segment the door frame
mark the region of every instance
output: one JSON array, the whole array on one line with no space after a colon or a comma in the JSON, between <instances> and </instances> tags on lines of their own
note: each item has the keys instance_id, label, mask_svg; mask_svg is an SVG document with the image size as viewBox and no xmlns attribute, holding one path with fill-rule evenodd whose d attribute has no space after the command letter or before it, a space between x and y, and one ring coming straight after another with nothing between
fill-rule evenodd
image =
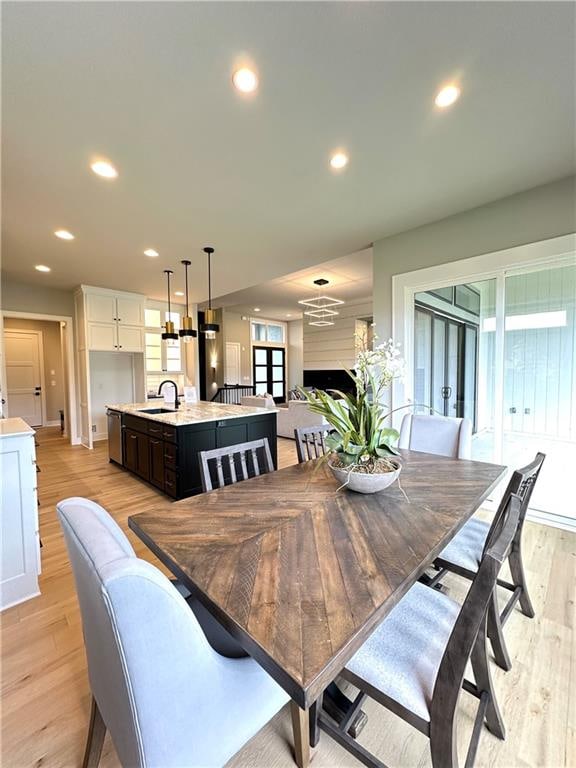
<instances>
[{"instance_id":1,"label":"door frame","mask_svg":"<svg viewBox=\"0 0 576 768\"><path fill-rule=\"evenodd\" d=\"M255 343L252 347L252 376L254 387L256 392L256 381L255 370L256 366L255 359L257 350L265 350L270 353L267 357L267 368L271 371L274 367L271 361L273 351L281 351L283 356L283 361L282 365L283 371L283 395L277 398L273 398L275 402L282 403L286 401L287 391L287 355L285 346L275 346L271 343L261 346ZM273 378L267 380L267 387L271 384L270 393L272 395L274 383Z\"/></svg>"},{"instance_id":2,"label":"door frame","mask_svg":"<svg viewBox=\"0 0 576 768\"><path fill-rule=\"evenodd\" d=\"M400 343L406 365L406 377L394 381L391 393L392 408L397 408L413 401L414 359L414 306L416 293L457 284L496 279L495 378L495 392L504 392L505 331L504 326L506 278L511 275L576 264L576 233L525 244L502 250L392 276L392 334L395 341ZM501 463L503 442L504 404L502 396L495 399L494 426L495 462ZM552 514L529 510L529 517L537 521L572 529L565 519L561 520ZM393 415L392 420L395 427L399 428L404 410ZM571 429L576 433L576 408L572 408Z\"/></svg>"},{"instance_id":3,"label":"door frame","mask_svg":"<svg viewBox=\"0 0 576 768\"><path fill-rule=\"evenodd\" d=\"M26 334L36 336L38 349L39 361L40 385L41 389L40 393L41 409L41 428L48 425L47 419L45 383L44 356L43 332L39 330L31 330L20 328L3 328L4 340L7 334ZM8 417L10 417L10 406L8 388L6 390L8 410Z\"/></svg>"},{"instance_id":4,"label":"door frame","mask_svg":"<svg viewBox=\"0 0 576 768\"><path fill-rule=\"evenodd\" d=\"M66 353L67 370L63 370L66 377L69 401L64 403L65 421L68 439L73 446L81 443L78 432L77 392L76 385L76 357L74 353L74 332L73 317L67 316L55 315L4 310L1 318L11 318L58 322L60 324L61 342L64 336L62 348ZM2 374L5 378L5 355L1 364L4 368Z\"/></svg>"}]
</instances>

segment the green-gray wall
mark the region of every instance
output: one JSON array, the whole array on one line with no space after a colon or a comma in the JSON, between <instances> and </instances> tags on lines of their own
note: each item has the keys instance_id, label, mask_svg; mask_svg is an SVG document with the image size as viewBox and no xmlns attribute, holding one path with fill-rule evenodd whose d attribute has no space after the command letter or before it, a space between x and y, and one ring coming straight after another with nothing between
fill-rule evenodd
<instances>
[{"instance_id":1,"label":"green-gray wall","mask_svg":"<svg viewBox=\"0 0 576 768\"><path fill-rule=\"evenodd\" d=\"M417 228L375 242L373 248L373 266L374 274L373 293L376 330L380 338L388 338L392 332L392 276L404 273L568 234L576 231L576 177L571 176Z\"/></svg>"}]
</instances>

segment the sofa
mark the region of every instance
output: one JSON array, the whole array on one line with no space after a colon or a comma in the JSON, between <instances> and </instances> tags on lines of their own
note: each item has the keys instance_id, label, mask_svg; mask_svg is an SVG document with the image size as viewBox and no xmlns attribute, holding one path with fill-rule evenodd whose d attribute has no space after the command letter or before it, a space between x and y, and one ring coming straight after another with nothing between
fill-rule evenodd
<instances>
[{"instance_id":1,"label":"sofa","mask_svg":"<svg viewBox=\"0 0 576 768\"><path fill-rule=\"evenodd\" d=\"M327 423L323 416L314 413L309 410L307 401L303 400L289 400L287 404L278 406L270 395L264 396L246 396L241 398L241 405L245 406L271 408L277 409L277 436L286 438L294 439L294 429L305 426L317 426Z\"/></svg>"},{"instance_id":2,"label":"sofa","mask_svg":"<svg viewBox=\"0 0 576 768\"><path fill-rule=\"evenodd\" d=\"M278 436L286 438L294 439L294 429L306 426L318 426L327 423L324 417L310 411L307 401L295 400L288 401L287 407L279 407L277 414L277 432Z\"/></svg>"}]
</instances>

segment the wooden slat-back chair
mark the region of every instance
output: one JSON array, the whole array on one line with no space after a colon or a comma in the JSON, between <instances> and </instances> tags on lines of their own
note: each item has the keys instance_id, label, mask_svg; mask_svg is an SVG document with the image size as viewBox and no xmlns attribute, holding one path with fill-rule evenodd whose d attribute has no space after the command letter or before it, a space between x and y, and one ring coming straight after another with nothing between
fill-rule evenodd
<instances>
[{"instance_id":1,"label":"wooden slat-back chair","mask_svg":"<svg viewBox=\"0 0 576 768\"><path fill-rule=\"evenodd\" d=\"M500 611L495 589L488 615L488 631L496 661L501 668L509 670L512 665L503 634L503 628L518 600L524 615L533 618L535 614L529 595L524 571L521 546L522 532L531 496L545 458L544 453L538 453L531 463L513 473L494 518L491 524L477 518L471 518L435 561L435 566L440 569L429 585L434 586L441 582L448 571L470 580L474 579L483 554L489 546L508 501L513 494L517 494L521 501L521 506L518 527L513 540L508 560L513 582L498 579L498 586L512 593L504 608Z\"/></svg>"},{"instance_id":2,"label":"wooden slat-back chair","mask_svg":"<svg viewBox=\"0 0 576 768\"><path fill-rule=\"evenodd\" d=\"M341 675L360 690L354 707L359 707L368 695L429 738L433 768L457 768L457 710L462 689L478 699L479 703L465 762L466 768L472 768L475 759L483 724L498 738L505 739L505 730L492 683L486 648L487 611L501 566L509 554L519 519L521 500L515 495L509 497L488 545L462 607L443 594L418 582L411 588L346 665ZM317 724L369 768L386 768L383 763L348 734L345 724L337 724L316 706ZM465 677L467 662L471 662L475 683L468 681Z\"/></svg>"},{"instance_id":3,"label":"wooden slat-back chair","mask_svg":"<svg viewBox=\"0 0 576 768\"><path fill-rule=\"evenodd\" d=\"M275 471L267 438L261 439L201 452L199 456L202 482L204 492L213 490L213 473L211 473L210 462L214 462L215 478L219 488L266 473Z\"/></svg>"},{"instance_id":4,"label":"wooden slat-back chair","mask_svg":"<svg viewBox=\"0 0 576 768\"><path fill-rule=\"evenodd\" d=\"M333 430L327 423L326 425L304 426L306 427L295 428L294 433L296 443L298 459L299 463L318 458L326 453L327 449L325 443L325 437Z\"/></svg>"}]
</instances>

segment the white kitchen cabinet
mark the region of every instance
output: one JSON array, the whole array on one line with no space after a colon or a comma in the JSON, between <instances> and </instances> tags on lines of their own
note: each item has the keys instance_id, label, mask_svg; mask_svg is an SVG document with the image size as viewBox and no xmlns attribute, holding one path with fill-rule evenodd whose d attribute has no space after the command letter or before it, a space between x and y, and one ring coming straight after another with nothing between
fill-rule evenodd
<instances>
[{"instance_id":1,"label":"white kitchen cabinet","mask_svg":"<svg viewBox=\"0 0 576 768\"><path fill-rule=\"evenodd\" d=\"M143 331L141 327L125 326L119 324L117 328L117 335L118 349L127 352L141 352L144 350L143 339Z\"/></svg>"},{"instance_id":2,"label":"white kitchen cabinet","mask_svg":"<svg viewBox=\"0 0 576 768\"><path fill-rule=\"evenodd\" d=\"M88 349L96 351L115 351L117 348L117 327L116 323L104 323L90 322L88 325Z\"/></svg>"},{"instance_id":3,"label":"white kitchen cabinet","mask_svg":"<svg viewBox=\"0 0 576 768\"><path fill-rule=\"evenodd\" d=\"M124 388L130 390L130 399L136 401L145 400L144 324L146 296L139 294L81 285L75 292L75 303L80 400L79 404L81 443L91 449L94 440L106 438L104 404L117 401L117 387L119 377Z\"/></svg>"},{"instance_id":4,"label":"white kitchen cabinet","mask_svg":"<svg viewBox=\"0 0 576 768\"><path fill-rule=\"evenodd\" d=\"M135 326L144 326L144 301L140 298L135 299L126 297L118 296L116 300L116 317L117 321L120 325Z\"/></svg>"},{"instance_id":5,"label":"white kitchen cabinet","mask_svg":"<svg viewBox=\"0 0 576 768\"><path fill-rule=\"evenodd\" d=\"M38 576L40 572L40 552L37 495L37 480L34 435L34 430L20 418L0 419L0 440L1 496L0 519L1 524L0 577L0 610L19 603L39 594Z\"/></svg>"},{"instance_id":6,"label":"white kitchen cabinet","mask_svg":"<svg viewBox=\"0 0 576 768\"><path fill-rule=\"evenodd\" d=\"M92 289L97 292L86 292L86 317L88 322L107 323L117 323L132 326L144 326L144 297L139 295L124 295L107 291L103 289Z\"/></svg>"},{"instance_id":7,"label":"white kitchen cabinet","mask_svg":"<svg viewBox=\"0 0 576 768\"><path fill-rule=\"evenodd\" d=\"M125 326L115 323L110 324L104 323L88 323L87 333L88 337L88 349L91 351L111 351L134 352L143 352L143 332L141 327Z\"/></svg>"},{"instance_id":8,"label":"white kitchen cabinet","mask_svg":"<svg viewBox=\"0 0 576 768\"><path fill-rule=\"evenodd\" d=\"M86 317L88 322L105 323L112 323L116 322L117 312L117 297L113 294L96 292L98 293L86 293Z\"/></svg>"}]
</instances>

